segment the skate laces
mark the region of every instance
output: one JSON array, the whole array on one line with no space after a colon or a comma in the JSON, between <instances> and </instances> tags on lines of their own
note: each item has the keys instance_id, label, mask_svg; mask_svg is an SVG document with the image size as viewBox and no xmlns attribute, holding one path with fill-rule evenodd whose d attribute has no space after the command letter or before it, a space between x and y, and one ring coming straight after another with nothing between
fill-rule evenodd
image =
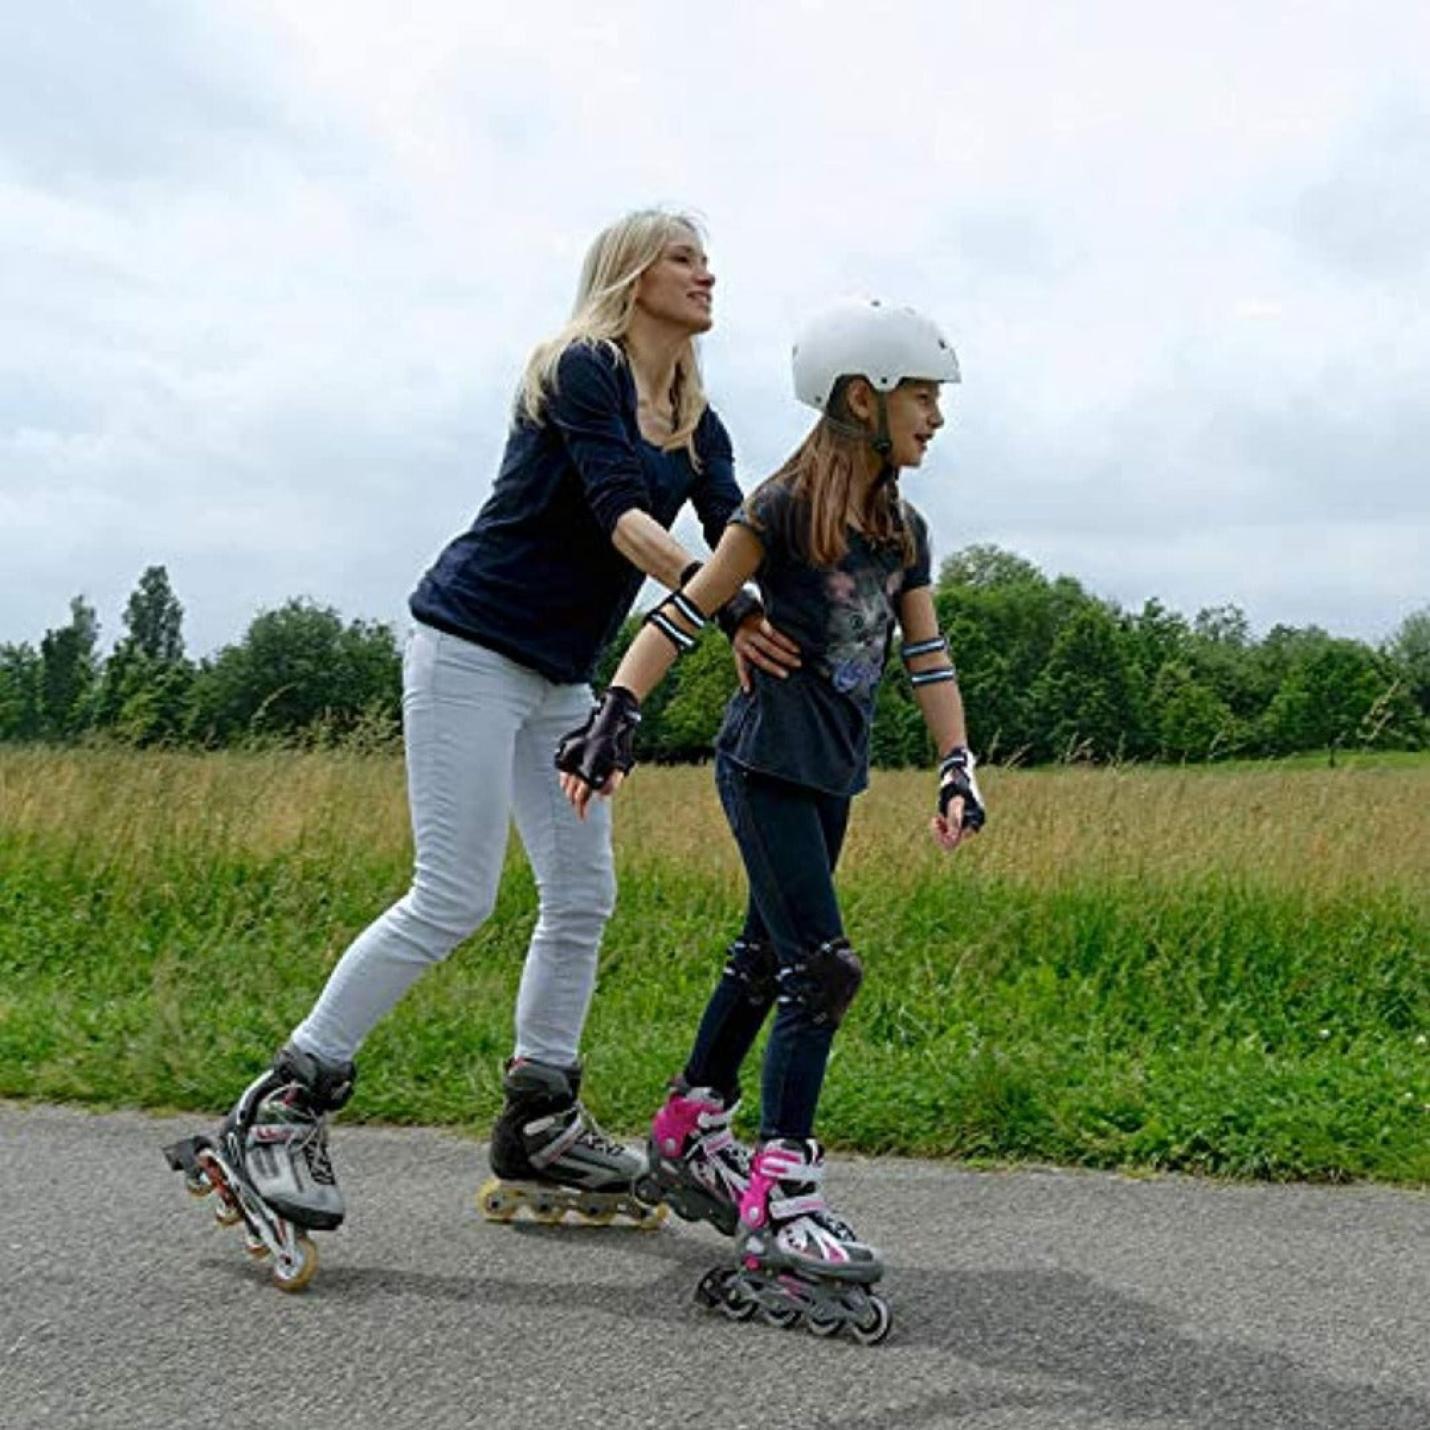
<instances>
[{"instance_id":1,"label":"skate laces","mask_svg":"<svg viewBox=\"0 0 1430 1430\"><path fill-rule=\"evenodd\" d=\"M274 1140L286 1143L290 1156L295 1159L302 1156L315 1183L336 1186L336 1179L327 1145L326 1117L311 1110L307 1104L300 1087L294 1085L283 1089L266 1100L262 1106L252 1134L259 1140ZM263 1129L280 1128L284 1131L276 1138L263 1136Z\"/></svg>"},{"instance_id":2,"label":"skate laces","mask_svg":"<svg viewBox=\"0 0 1430 1430\"><path fill-rule=\"evenodd\" d=\"M627 1152L625 1145L610 1137L591 1116L583 1104L577 1101L575 1108L579 1125L581 1129L579 1136L574 1141L599 1153L619 1155Z\"/></svg>"},{"instance_id":3,"label":"skate laces","mask_svg":"<svg viewBox=\"0 0 1430 1430\"><path fill-rule=\"evenodd\" d=\"M295 1142L294 1150L305 1157L314 1182L330 1186L336 1186L336 1179L328 1149L325 1122L320 1116L308 1131L300 1133Z\"/></svg>"}]
</instances>

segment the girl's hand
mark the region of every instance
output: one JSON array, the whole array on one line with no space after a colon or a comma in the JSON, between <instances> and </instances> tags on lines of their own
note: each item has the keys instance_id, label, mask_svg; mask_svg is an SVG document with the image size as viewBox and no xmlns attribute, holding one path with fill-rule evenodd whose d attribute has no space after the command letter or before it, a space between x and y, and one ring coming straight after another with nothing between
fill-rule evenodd
<instances>
[{"instance_id":1,"label":"girl's hand","mask_svg":"<svg viewBox=\"0 0 1430 1430\"><path fill-rule=\"evenodd\" d=\"M930 829L936 842L946 851L952 851L966 840L974 836L977 831L972 828L965 828L962 823L963 811L963 800L955 799L950 803L948 815L935 814L930 821Z\"/></svg>"},{"instance_id":2,"label":"girl's hand","mask_svg":"<svg viewBox=\"0 0 1430 1430\"><path fill-rule=\"evenodd\" d=\"M575 774L563 773L558 777L562 792L581 819L585 818L588 805L594 796L605 798L611 797L624 781L625 773L617 770L601 788L594 787Z\"/></svg>"},{"instance_id":3,"label":"girl's hand","mask_svg":"<svg viewBox=\"0 0 1430 1430\"><path fill-rule=\"evenodd\" d=\"M954 746L941 762L938 807L930 826L936 841L946 850L952 851L965 839L977 833L986 821L986 812L975 775L976 759L965 746Z\"/></svg>"},{"instance_id":4,"label":"girl's hand","mask_svg":"<svg viewBox=\"0 0 1430 1430\"><path fill-rule=\"evenodd\" d=\"M609 797L616 790L634 763L633 748L634 733L640 721L640 703L629 690L612 684L606 691L582 725L564 735L557 745L555 763L560 774L559 783L563 794L583 820L592 795L597 794Z\"/></svg>"}]
</instances>

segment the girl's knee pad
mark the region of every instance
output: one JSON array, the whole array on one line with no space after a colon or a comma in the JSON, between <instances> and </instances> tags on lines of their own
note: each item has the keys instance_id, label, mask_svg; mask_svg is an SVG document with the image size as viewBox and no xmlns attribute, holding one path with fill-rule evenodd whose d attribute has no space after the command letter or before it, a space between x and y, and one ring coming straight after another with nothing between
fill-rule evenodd
<instances>
[{"instance_id":1,"label":"girl's knee pad","mask_svg":"<svg viewBox=\"0 0 1430 1430\"><path fill-rule=\"evenodd\" d=\"M816 1026L838 1027L861 986L863 976L862 963L843 937L822 943L799 960L782 968L778 975L780 1002L801 1005Z\"/></svg>"}]
</instances>

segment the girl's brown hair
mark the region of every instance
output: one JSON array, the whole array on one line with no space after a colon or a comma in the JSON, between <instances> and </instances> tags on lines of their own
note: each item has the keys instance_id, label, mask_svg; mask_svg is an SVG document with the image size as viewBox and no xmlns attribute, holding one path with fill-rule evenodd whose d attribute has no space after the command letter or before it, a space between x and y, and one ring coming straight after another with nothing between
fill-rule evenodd
<instances>
[{"instance_id":1,"label":"girl's brown hair","mask_svg":"<svg viewBox=\"0 0 1430 1430\"><path fill-rule=\"evenodd\" d=\"M905 566L915 559L914 543L895 476L875 481L866 494L863 510L855 514L852 504L869 438L848 413L844 398L847 380L841 380L831 396L827 411L792 455L758 489L777 484L787 487L801 503L803 526L797 537L800 556L814 566L834 566L848 550L847 528L853 518L871 544L896 547Z\"/></svg>"}]
</instances>

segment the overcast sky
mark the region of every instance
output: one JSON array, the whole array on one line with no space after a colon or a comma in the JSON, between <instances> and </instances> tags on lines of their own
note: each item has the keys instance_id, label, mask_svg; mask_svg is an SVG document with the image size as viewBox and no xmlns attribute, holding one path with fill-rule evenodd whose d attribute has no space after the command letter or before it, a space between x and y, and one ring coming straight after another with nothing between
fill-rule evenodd
<instances>
[{"instance_id":1,"label":"overcast sky","mask_svg":"<svg viewBox=\"0 0 1430 1430\"><path fill-rule=\"evenodd\" d=\"M948 426L904 491L929 515L938 553L992 541L1131 607L1154 595L1183 611L1234 600L1259 630L1285 621L1378 640L1430 599L1430 187L1430 6L1399 3L819 3L485 3L481 0L290 0L268 4L49 0L6 6L0 21L0 640L37 640L80 591L98 606L107 649L142 568L167 565L195 654L237 638L256 611L302 594L356 616L405 622L405 596L440 545L468 522L491 486L514 384L529 348L564 321L588 240L622 210L658 202L701 212L717 277L716 326L703 347L708 387L735 440L742 484L756 482L797 442L810 416L789 394L788 346L799 319L831 297L862 291L916 304L952 336L965 371Z\"/></svg>"}]
</instances>

